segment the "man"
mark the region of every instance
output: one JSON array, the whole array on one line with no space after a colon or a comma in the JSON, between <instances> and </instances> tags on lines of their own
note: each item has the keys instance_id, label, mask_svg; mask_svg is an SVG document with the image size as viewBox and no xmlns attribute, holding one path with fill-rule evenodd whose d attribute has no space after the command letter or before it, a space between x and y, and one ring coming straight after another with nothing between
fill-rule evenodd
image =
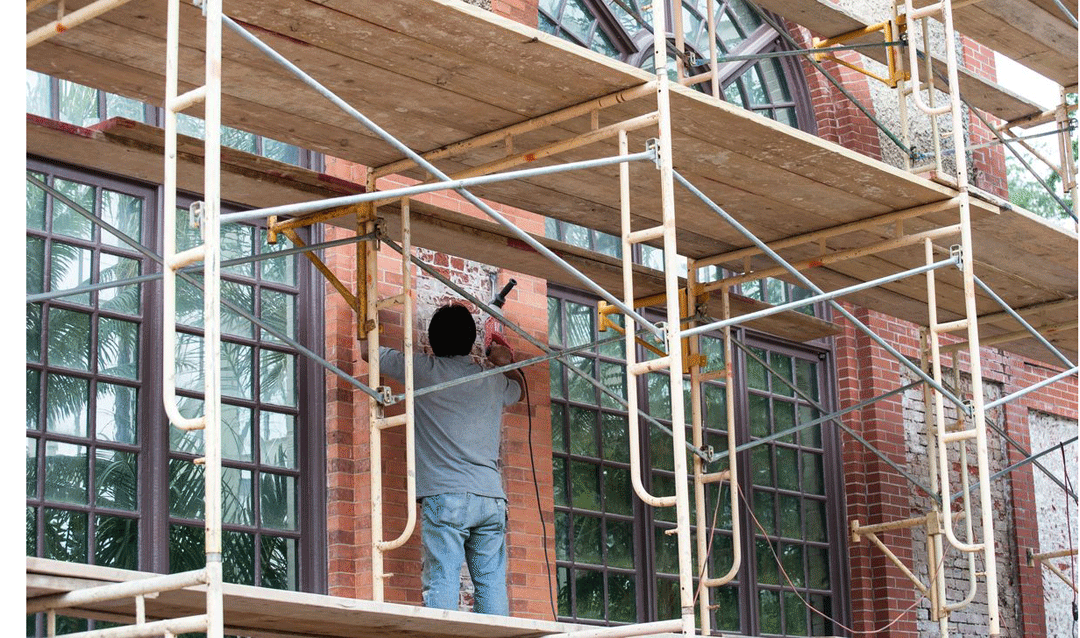
<instances>
[{"instance_id":1,"label":"man","mask_svg":"<svg viewBox=\"0 0 1080 638\"><path fill-rule=\"evenodd\" d=\"M416 496L421 501L423 557L423 600L427 608L458 609L461 562L466 561L474 586L474 612L509 615L506 587L506 496L502 486L499 457L502 409L520 400L524 381L519 370L473 380L416 398L415 409ZM470 357L476 337L476 323L466 306L450 303L439 308L430 320L428 332L432 355L414 354L414 384L417 389L476 374L484 369ZM404 355L400 351L380 347L380 373L402 381L404 377ZM513 362L513 352L504 343L493 343L486 357L493 366L503 366Z\"/></svg>"}]
</instances>

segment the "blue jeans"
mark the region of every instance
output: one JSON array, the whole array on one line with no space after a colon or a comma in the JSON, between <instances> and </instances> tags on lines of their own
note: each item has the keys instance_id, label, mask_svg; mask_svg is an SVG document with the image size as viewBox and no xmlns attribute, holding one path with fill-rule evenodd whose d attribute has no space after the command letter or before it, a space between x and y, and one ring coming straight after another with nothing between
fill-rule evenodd
<instances>
[{"instance_id":1,"label":"blue jeans","mask_svg":"<svg viewBox=\"0 0 1080 638\"><path fill-rule=\"evenodd\" d=\"M422 539L424 550L422 579L424 603L426 607L456 610L459 606L460 574L462 561L466 562L474 585L475 613L509 615L506 587L506 503L504 499L480 496L469 493L453 493L424 497L422 501Z\"/></svg>"}]
</instances>

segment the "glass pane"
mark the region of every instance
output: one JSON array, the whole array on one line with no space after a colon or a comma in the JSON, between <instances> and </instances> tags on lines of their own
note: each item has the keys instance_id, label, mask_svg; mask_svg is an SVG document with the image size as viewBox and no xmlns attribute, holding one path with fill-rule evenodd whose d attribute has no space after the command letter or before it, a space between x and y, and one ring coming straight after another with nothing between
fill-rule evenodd
<instances>
[{"instance_id":1,"label":"glass pane","mask_svg":"<svg viewBox=\"0 0 1080 638\"><path fill-rule=\"evenodd\" d=\"M265 281L290 285L296 285L296 255L293 256L278 257L261 261L261 277ZM260 229L260 253L278 252L295 247L290 239L282 234L278 235L276 244L268 244L266 240L266 229Z\"/></svg>"},{"instance_id":2,"label":"glass pane","mask_svg":"<svg viewBox=\"0 0 1080 638\"><path fill-rule=\"evenodd\" d=\"M654 469L673 471L674 467L674 463L672 445L672 435L653 424L641 420L641 427L647 429L649 433L649 446L651 465Z\"/></svg>"},{"instance_id":3,"label":"glass pane","mask_svg":"<svg viewBox=\"0 0 1080 638\"><path fill-rule=\"evenodd\" d=\"M631 521L617 521L609 519L605 522L606 534L607 566L632 569L634 565L635 548L633 541L633 529Z\"/></svg>"},{"instance_id":4,"label":"glass pane","mask_svg":"<svg viewBox=\"0 0 1080 638\"><path fill-rule=\"evenodd\" d=\"M139 544L138 519L115 516L97 515L95 519L96 526L95 539L95 564L122 569L134 570L138 569Z\"/></svg>"},{"instance_id":5,"label":"glass pane","mask_svg":"<svg viewBox=\"0 0 1080 638\"><path fill-rule=\"evenodd\" d=\"M597 414L593 411L574 407L570 407L570 445L569 450L571 454L595 457L599 456L597 448Z\"/></svg>"},{"instance_id":6,"label":"glass pane","mask_svg":"<svg viewBox=\"0 0 1080 638\"><path fill-rule=\"evenodd\" d=\"M261 494L260 503L261 523L264 527L283 530L298 530L297 507L297 481L295 477L263 472L261 476L260 486Z\"/></svg>"},{"instance_id":7,"label":"glass pane","mask_svg":"<svg viewBox=\"0 0 1080 638\"><path fill-rule=\"evenodd\" d=\"M263 464L284 468L297 469L297 435L295 427L295 416L264 410L260 414L260 459Z\"/></svg>"},{"instance_id":8,"label":"glass pane","mask_svg":"<svg viewBox=\"0 0 1080 638\"><path fill-rule=\"evenodd\" d=\"M293 165L300 165L300 149L292 145L265 138L262 139L262 153L265 157Z\"/></svg>"},{"instance_id":9,"label":"glass pane","mask_svg":"<svg viewBox=\"0 0 1080 638\"><path fill-rule=\"evenodd\" d=\"M169 528L169 573L175 573L199 569L205 566L205 533L202 528L172 524Z\"/></svg>"},{"instance_id":10,"label":"glass pane","mask_svg":"<svg viewBox=\"0 0 1080 638\"><path fill-rule=\"evenodd\" d=\"M592 50L611 57L618 57L619 52L612 42L610 38L600 30L596 29L590 42L589 46Z\"/></svg>"},{"instance_id":11,"label":"glass pane","mask_svg":"<svg viewBox=\"0 0 1080 638\"><path fill-rule=\"evenodd\" d=\"M602 619L604 612L604 576L603 572L575 569L576 613L577 618Z\"/></svg>"},{"instance_id":12,"label":"glass pane","mask_svg":"<svg viewBox=\"0 0 1080 638\"><path fill-rule=\"evenodd\" d=\"M254 248L253 227L237 224L222 225L221 232L221 257L223 261L238 258L252 256ZM249 277L254 277L254 267L252 262L223 268L221 272Z\"/></svg>"},{"instance_id":13,"label":"glass pane","mask_svg":"<svg viewBox=\"0 0 1080 638\"><path fill-rule=\"evenodd\" d=\"M200 431L185 431L170 425L169 433L170 439L170 450L180 452L201 455L203 451L203 438ZM184 397L179 397L177 403L180 414L186 418L194 418L203 415L203 400Z\"/></svg>"},{"instance_id":14,"label":"glass pane","mask_svg":"<svg viewBox=\"0 0 1080 638\"><path fill-rule=\"evenodd\" d=\"M755 394L749 394L749 411L750 431L752 436L759 438L767 436L770 432L769 401L767 397Z\"/></svg>"},{"instance_id":15,"label":"glass pane","mask_svg":"<svg viewBox=\"0 0 1080 638\"><path fill-rule=\"evenodd\" d=\"M26 70L26 112L43 117L51 118L51 101L50 80L49 76L34 71Z\"/></svg>"},{"instance_id":16,"label":"glass pane","mask_svg":"<svg viewBox=\"0 0 1080 638\"><path fill-rule=\"evenodd\" d=\"M568 376L569 400L592 405L596 404L598 391L591 381L595 376L592 359L570 355L569 360L574 369L578 370L582 374L578 374L568 370Z\"/></svg>"},{"instance_id":17,"label":"glass pane","mask_svg":"<svg viewBox=\"0 0 1080 638\"><path fill-rule=\"evenodd\" d=\"M251 409L244 407L223 403L221 415L223 428L222 435L222 454L225 459L244 461L251 461L253 456L252 426L253 418Z\"/></svg>"},{"instance_id":18,"label":"glass pane","mask_svg":"<svg viewBox=\"0 0 1080 638\"><path fill-rule=\"evenodd\" d=\"M87 536L87 528L88 518L86 513L50 508L44 508L43 515L42 528L44 533L43 538L42 557L50 559L72 562L83 563L87 562L88 553Z\"/></svg>"},{"instance_id":19,"label":"glass pane","mask_svg":"<svg viewBox=\"0 0 1080 638\"><path fill-rule=\"evenodd\" d=\"M100 308L126 314L138 315L140 311L140 284L130 284L122 286L104 289L98 292ZM141 266L138 260L121 257L101 252L100 259L100 269L98 277L101 283L105 283L126 280L140 275Z\"/></svg>"},{"instance_id":20,"label":"glass pane","mask_svg":"<svg viewBox=\"0 0 1080 638\"><path fill-rule=\"evenodd\" d=\"M548 342L550 346L558 347L562 345L562 319L560 311L560 304L558 298L548 297L547 300L548 322Z\"/></svg>"},{"instance_id":21,"label":"glass pane","mask_svg":"<svg viewBox=\"0 0 1080 638\"><path fill-rule=\"evenodd\" d=\"M295 339L296 313L296 296L263 288L260 292L260 310L259 317L266 325L291 339ZM260 338L272 343L283 343L280 339L263 330Z\"/></svg>"},{"instance_id":22,"label":"glass pane","mask_svg":"<svg viewBox=\"0 0 1080 638\"><path fill-rule=\"evenodd\" d=\"M806 616L808 612L799 597L793 592L784 592L784 608L785 632L789 635L801 636L806 635L807 629L807 618Z\"/></svg>"},{"instance_id":23,"label":"glass pane","mask_svg":"<svg viewBox=\"0 0 1080 638\"><path fill-rule=\"evenodd\" d=\"M103 189L101 199L102 203L100 213L101 219L137 242L141 240L141 228L143 199L125 194ZM115 246L127 246L111 232L103 230L101 234L101 241L104 245Z\"/></svg>"},{"instance_id":24,"label":"glass pane","mask_svg":"<svg viewBox=\"0 0 1080 638\"><path fill-rule=\"evenodd\" d=\"M785 584L789 578L793 585L801 588L804 584L803 559L803 547L799 545L784 543L781 549L781 560L783 569L786 575Z\"/></svg>"},{"instance_id":25,"label":"glass pane","mask_svg":"<svg viewBox=\"0 0 1080 638\"><path fill-rule=\"evenodd\" d=\"M566 394L564 389L563 372L563 365L560 361L554 360L549 361L549 378L550 392L552 399L566 399Z\"/></svg>"},{"instance_id":26,"label":"glass pane","mask_svg":"<svg viewBox=\"0 0 1080 638\"><path fill-rule=\"evenodd\" d=\"M250 585L254 585L254 535L246 533L225 530L222 535L223 555L223 577L226 582Z\"/></svg>"},{"instance_id":27,"label":"glass pane","mask_svg":"<svg viewBox=\"0 0 1080 638\"><path fill-rule=\"evenodd\" d=\"M138 392L136 388L98 381L97 385L96 418L96 439L103 441L110 441L128 444L136 444L138 440Z\"/></svg>"},{"instance_id":28,"label":"glass pane","mask_svg":"<svg viewBox=\"0 0 1080 638\"><path fill-rule=\"evenodd\" d=\"M790 429L795 426L795 408L793 404L780 400L773 400L773 427L774 431L778 432ZM795 443L796 434L790 434L778 439L779 441L789 443ZM774 388L778 386L774 383Z\"/></svg>"},{"instance_id":29,"label":"glass pane","mask_svg":"<svg viewBox=\"0 0 1080 638\"><path fill-rule=\"evenodd\" d=\"M201 119L181 113L182 114L178 114L177 129L180 134L201 139L205 136L205 122Z\"/></svg>"},{"instance_id":30,"label":"glass pane","mask_svg":"<svg viewBox=\"0 0 1080 638\"><path fill-rule=\"evenodd\" d=\"M802 452L802 488L805 493L813 494L824 495L823 458L820 454L808 452Z\"/></svg>"},{"instance_id":31,"label":"glass pane","mask_svg":"<svg viewBox=\"0 0 1080 638\"><path fill-rule=\"evenodd\" d=\"M51 501L84 505L88 504L88 448L84 446L47 440L45 464L44 499Z\"/></svg>"},{"instance_id":32,"label":"glass pane","mask_svg":"<svg viewBox=\"0 0 1080 638\"><path fill-rule=\"evenodd\" d=\"M821 612L824 616L814 613L810 613L811 625L811 629L810 634L814 636L829 636L838 633L834 630L832 622L826 619L832 615L831 597L822 595L812 594L808 597L810 603L814 608Z\"/></svg>"},{"instance_id":33,"label":"glass pane","mask_svg":"<svg viewBox=\"0 0 1080 638\"><path fill-rule=\"evenodd\" d=\"M626 397L626 389L625 366L616 364L600 362L600 381L603 386L625 401ZM607 393L601 392L601 406L613 409L622 409L622 405Z\"/></svg>"},{"instance_id":34,"label":"glass pane","mask_svg":"<svg viewBox=\"0 0 1080 638\"><path fill-rule=\"evenodd\" d=\"M40 426L39 413L40 415L40 379L41 375L40 371L28 369L26 371L26 429L31 430L37 430Z\"/></svg>"},{"instance_id":35,"label":"glass pane","mask_svg":"<svg viewBox=\"0 0 1080 638\"><path fill-rule=\"evenodd\" d=\"M252 379L253 349L249 346L224 341L221 345L221 360L222 366L221 373L222 395L248 399L253 397Z\"/></svg>"},{"instance_id":36,"label":"glass pane","mask_svg":"<svg viewBox=\"0 0 1080 638\"><path fill-rule=\"evenodd\" d=\"M571 560L570 550L569 531L569 515L563 512L555 512L555 538L556 560Z\"/></svg>"},{"instance_id":37,"label":"glass pane","mask_svg":"<svg viewBox=\"0 0 1080 638\"><path fill-rule=\"evenodd\" d=\"M571 302L564 302L567 316L566 332L567 336L566 347L573 347L589 343L593 340L595 313L591 307Z\"/></svg>"},{"instance_id":38,"label":"glass pane","mask_svg":"<svg viewBox=\"0 0 1080 638\"><path fill-rule=\"evenodd\" d=\"M774 371L778 373L784 380L779 379L774 376L772 380L772 388L775 393L787 396L794 396L794 392L792 388L794 384L794 379L792 369L792 358L786 355L780 355L775 353L771 353L768 360L770 365Z\"/></svg>"},{"instance_id":39,"label":"glass pane","mask_svg":"<svg viewBox=\"0 0 1080 638\"><path fill-rule=\"evenodd\" d=\"M246 312L248 316L254 316L254 287L227 281L223 281L221 292L222 296L221 327L223 334L234 335L244 337L252 337L254 332L252 322L237 312L228 307L225 302L234 306Z\"/></svg>"},{"instance_id":40,"label":"glass pane","mask_svg":"<svg viewBox=\"0 0 1080 638\"><path fill-rule=\"evenodd\" d=\"M28 361L40 362L41 358L41 340L42 308L41 304L27 304L26 309L26 356Z\"/></svg>"},{"instance_id":41,"label":"glass pane","mask_svg":"<svg viewBox=\"0 0 1080 638\"><path fill-rule=\"evenodd\" d=\"M767 492L759 491L755 491L753 495L754 506L753 513L758 523L768 534L776 534L776 523L774 509L774 494Z\"/></svg>"},{"instance_id":42,"label":"glass pane","mask_svg":"<svg viewBox=\"0 0 1080 638\"><path fill-rule=\"evenodd\" d=\"M88 126L100 121L98 106L98 90L62 79L59 82L59 110L60 120L79 126Z\"/></svg>"},{"instance_id":43,"label":"glass pane","mask_svg":"<svg viewBox=\"0 0 1080 638\"><path fill-rule=\"evenodd\" d=\"M773 486L773 479L772 462L768 445L753 448L751 458L751 469L754 485Z\"/></svg>"},{"instance_id":44,"label":"glass pane","mask_svg":"<svg viewBox=\"0 0 1080 638\"><path fill-rule=\"evenodd\" d=\"M95 484L96 504L100 507L133 511L137 509L138 464L137 454L97 448L95 460Z\"/></svg>"},{"instance_id":45,"label":"glass pane","mask_svg":"<svg viewBox=\"0 0 1080 638\"><path fill-rule=\"evenodd\" d=\"M98 369L100 374L123 377L134 380L138 378L139 349L139 323L101 317L99 321L98 344Z\"/></svg>"},{"instance_id":46,"label":"glass pane","mask_svg":"<svg viewBox=\"0 0 1080 638\"><path fill-rule=\"evenodd\" d=\"M752 357L748 354L746 358L747 372L747 383L750 388L761 390L768 390L766 375L766 370L757 359L764 361L766 356L764 350L757 348L751 348L750 350L757 358Z\"/></svg>"},{"instance_id":47,"label":"glass pane","mask_svg":"<svg viewBox=\"0 0 1080 638\"><path fill-rule=\"evenodd\" d=\"M600 526L600 519L589 516L575 515L573 519L574 523L574 559L576 563L602 564L602 556Z\"/></svg>"},{"instance_id":48,"label":"glass pane","mask_svg":"<svg viewBox=\"0 0 1080 638\"><path fill-rule=\"evenodd\" d=\"M297 403L296 390L296 355L268 349L261 349L259 353L260 371L260 399L264 402L295 407Z\"/></svg>"},{"instance_id":49,"label":"glass pane","mask_svg":"<svg viewBox=\"0 0 1080 638\"><path fill-rule=\"evenodd\" d=\"M221 141L222 145L249 153L255 153L256 149L256 143L254 134L243 131L226 126L221 126Z\"/></svg>"},{"instance_id":50,"label":"glass pane","mask_svg":"<svg viewBox=\"0 0 1080 638\"><path fill-rule=\"evenodd\" d=\"M647 380L649 413L658 419L667 420L671 420L671 403L670 380L668 374L653 373L647 376Z\"/></svg>"},{"instance_id":51,"label":"glass pane","mask_svg":"<svg viewBox=\"0 0 1080 638\"><path fill-rule=\"evenodd\" d=\"M628 515L632 515L632 488L629 469L603 467L605 503L605 511L609 513Z\"/></svg>"},{"instance_id":52,"label":"glass pane","mask_svg":"<svg viewBox=\"0 0 1080 638\"><path fill-rule=\"evenodd\" d=\"M38 459L38 439L28 437L25 439L26 457L26 496L29 498L36 498L38 491L37 481L38 473L37 461Z\"/></svg>"},{"instance_id":53,"label":"glass pane","mask_svg":"<svg viewBox=\"0 0 1080 638\"><path fill-rule=\"evenodd\" d=\"M37 531L36 508L30 507L26 507L26 523L25 527L26 553L27 556L37 556Z\"/></svg>"},{"instance_id":54,"label":"glass pane","mask_svg":"<svg viewBox=\"0 0 1080 638\"><path fill-rule=\"evenodd\" d=\"M776 585L780 583L780 578L776 559L770 546L768 541L760 537L755 537L755 552L758 582L761 584L769 584Z\"/></svg>"},{"instance_id":55,"label":"glass pane","mask_svg":"<svg viewBox=\"0 0 1080 638\"><path fill-rule=\"evenodd\" d=\"M263 535L261 541L260 557L261 563L261 586L275 589L294 590L299 590L298 575L298 543L296 539L269 536Z\"/></svg>"},{"instance_id":56,"label":"glass pane","mask_svg":"<svg viewBox=\"0 0 1080 638\"><path fill-rule=\"evenodd\" d=\"M567 459L556 457L552 459L553 471L553 497L555 506L568 506L569 504L566 482L567 478L566 473Z\"/></svg>"},{"instance_id":57,"label":"glass pane","mask_svg":"<svg viewBox=\"0 0 1080 638\"><path fill-rule=\"evenodd\" d=\"M721 631L737 632L741 631L740 616L740 609L737 586L726 586L715 590L713 595L716 606L715 624L717 629Z\"/></svg>"},{"instance_id":58,"label":"glass pane","mask_svg":"<svg viewBox=\"0 0 1080 638\"><path fill-rule=\"evenodd\" d=\"M51 432L76 436L87 436L88 423L89 381L65 375L49 374L47 382L47 401L46 429Z\"/></svg>"},{"instance_id":59,"label":"glass pane","mask_svg":"<svg viewBox=\"0 0 1080 638\"><path fill-rule=\"evenodd\" d=\"M561 404L551 403L551 413L552 447L554 452L566 452L565 420L565 407Z\"/></svg>"},{"instance_id":60,"label":"glass pane","mask_svg":"<svg viewBox=\"0 0 1080 638\"><path fill-rule=\"evenodd\" d=\"M776 460L778 488L799 491L799 478L798 453L795 449L776 446Z\"/></svg>"},{"instance_id":61,"label":"glass pane","mask_svg":"<svg viewBox=\"0 0 1080 638\"><path fill-rule=\"evenodd\" d=\"M664 533L672 527L654 526L655 554L655 569L657 573L670 574L678 574L678 555L677 536L673 535L669 535Z\"/></svg>"},{"instance_id":62,"label":"glass pane","mask_svg":"<svg viewBox=\"0 0 1080 638\"><path fill-rule=\"evenodd\" d=\"M58 308L51 308L49 314L49 354L50 364L78 370L89 370L90 314Z\"/></svg>"},{"instance_id":63,"label":"glass pane","mask_svg":"<svg viewBox=\"0 0 1080 638\"><path fill-rule=\"evenodd\" d=\"M636 592L635 580L631 577L618 574L608 574L608 620L612 622L623 622L630 623L637 621Z\"/></svg>"},{"instance_id":64,"label":"glass pane","mask_svg":"<svg viewBox=\"0 0 1080 638\"><path fill-rule=\"evenodd\" d=\"M222 514L225 524L252 525L254 519L253 514L253 493L252 472L225 466L222 470Z\"/></svg>"},{"instance_id":65,"label":"glass pane","mask_svg":"<svg viewBox=\"0 0 1080 638\"><path fill-rule=\"evenodd\" d=\"M830 576L828 552L828 548L818 547L807 547L806 550L808 562L808 572L809 576L808 583L809 587L820 589L830 589Z\"/></svg>"},{"instance_id":66,"label":"glass pane","mask_svg":"<svg viewBox=\"0 0 1080 638\"><path fill-rule=\"evenodd\" d=\"M618 237L602 232L595 232L595 238L596 242L595 251L617 258L621 258L621 241ZM618 323L622 325L621 317L618 317ZM597 33L601 33L598 29ZM611 54L615 56L618 54Z\"/></svg>"},{"instance_id":67,"label":"glass pane","mask_svg":"<svg viewBox=\"0 0 1080 638\"><path fill-rule=\"evenodd\" d=\"M57 292L76 289L90 284L92 275L91 254L90 250L54 241L51 246L50 263L49 290ZM65 302L89 305L90 301L90 293L81 293L64 297Z\"/></svg>"},{"instance_id":68,"label":"glass pane","mask_svg":"<svg viewBox=\"0 0 1080 638\"><path fill-rule=\"evenodd\" d=\"M93 239L93 225L87 218L80 214L58 199L53 199L52 228L54 233L76 238L87 240ZM92 186L55 177L53 186L61 194L88 213L93 215L94 207L94 190Z\"/></svg>"},{"instance_id":69,"label":"glass pane","mask_svg":"<svg viewBox=\"0 0 1080 638\"><path fill-rule=\"evenodd\" d=\"M785 283L778 279L768 278L765 280L766 286L766 301L771 304L775 305L779 305L787 301Z\"/></svg>"},{"instance_id":70,"label":"glass pane","mask_svg":"<svg viewBox=\"0 0 1080 638\"><path fill-rule=\"evenodd\" d=\"M169 511L171 515L180 518L201 519L203 515L204 499L204 470L202 465L197 465L190 460L182 459L169 459L169 484L170 488L169 505Z\"/></svg>"},{"instance_id":71,"label":"glass pane","mask_svg":"<svg viewBox=\"0 0 1080 638\"><path fill-rule=\"evenodd\" d=\"M203 340L201 336L184 333L177 333L175 342L176 352L175 356L176 364L176 387L182 389L201 392L203 388L202 370L203 360Z\"/></svg>"},{"instance_id":72,"label":"glass pane","mask_svg":"<svg viewBox=\"0 0 1080 638\"><path fill-rule=\"evenodd\" d=\"M134 99L110 93L106 93L106 118L121 117L141 122L146 122L145 110L142 102Z\"/></svg>"},{"instance_id":73,"label":"glass pane","mask_svg":"<svg viewBox=\"0 0 1080 638\"><path fill-rule=\"evenodd\" d=\"M768 96L766 95L763 82L760 76L760 70L758 64L746 71L742 76L742 80L745 86L750 99L750 106L760 106L768 104Z\"/></svg>"},{"instance_id":74,"label":"glass pane","mask_svg":"<svg viewBox=\"0 0 1080 638\"><path fill-rule=\"evenodd\" d=\"M571 584L570 580L569 569L565 567L557 567L557 580L558 616L572 616L571 599Z\"/></svg>"},{"instance_id":75,"label":"glass pane","mask_svg":"<svg viewBox=\"0 0 1080 638\"><path fill-rule=\"evenodd\" d=\"M679 588L677 580L658 578L656 582L657 592L657 599L656 603L657 613L657 618L662 620L667 619L678 618L681 613Z\"/></svg>"},{"instance_id":76,"label":"glass pane","mask_svg":"<svg viewBox=\"0 0 1080 638\"><path fill-rule=\"evenodd\" d=\"M45 241L41 238L29 236L26 239L26 276L25 278L27 294L37 294L44 291L44 259Z\"/></svg>"},{"instance_id":77,"label":"glass pane","mask_svg":"<svg viewBox=\"0 0 1080 638\"><path fill-rule=\"evenodd\" d=\"M804 499L804 505L806 521L805 539L809 541L827 542L827 525L826 502L817 500L808 499Z\"/></svg>"},{"instance_id":78,"label":"glass pane","mask_svg":"<svg viewBox=\"0 0 1080 638\"><path fill-rule=\"evenodd\" d=\"M813 362L802 359L796 359L795 363L796 367L796 385L801 392L816 402L819 400L818 392L817 371L817 365Z\"/></svg>"},{"instance_id":79,"label":"glass pane","mask_svg":"<svg viewBox=\"0 0 1080 638\"><path fill-rule=\"evenodd\" d=\"M618 414L604 413L602 417L601 444L601 455L607 459L622 462L629 462L628 427L627 417Z\"/></svg>"},{"instance_id":80,"label":"glass pane","mask_svg":"<svg viewBox=\"0 0 1080 638\"><path fill-rule=\"evenodd\" d=\"M572 506L576 509L581 509L597 511L601 509L599 497L600 492L599 477L599 466L588 463L570 460L571 476L570 474Z\"/></svg>"},{"instance_id":81,"label":"glass pane","mask_svg":"<svg viewBox=\"0 0 1080 638\"><path fill-rule=\"evenodd\" d=\"M822 448L821 435L821 425L819 424L806 429L801 434L801 445ZM809 406L800 405L798 409L800 423L807 423L818 419L821 415L818 410Z\"/></svg>"}]
</instances>

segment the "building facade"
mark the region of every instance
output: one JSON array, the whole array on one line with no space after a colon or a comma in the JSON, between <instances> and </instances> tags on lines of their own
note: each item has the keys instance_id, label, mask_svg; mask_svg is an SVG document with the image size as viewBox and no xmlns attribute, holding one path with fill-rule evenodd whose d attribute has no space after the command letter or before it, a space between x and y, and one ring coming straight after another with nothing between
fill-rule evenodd
<instances>
[{"instance_id":1,"label":"building facade","mask_svg":"<svg viewBox=\"0 0 1080 638\"><path fill-rule=\"evenodd\" d=\"M245 263L243 258L288 248L285 238L269 244L264 225L235 226L224 238L223 344L226 581L359 598L372 597L370 496L371 472L382 473L388 534L404 527L407 511L404 438L393 429L382 436L381 467L371 468L366 394L315 364L282 334L354 377L364 379L355 315L335 289L298 255ZM191 437L167 428L160 397L160 282L150 281L27 303L27 554L146 571L179 571L201 560L199 450ZM509 408L502 433L502 469L509 505L509 590L512 615L600 624L643 622L679 616L673 512L644 505L631 495L629 448L636 445L648 467L644 481L654 494L674 489L670 438L657 426L643 428L640 441L628 441L624 347L620 338L526 370L528 401ZM874 545L852 540L850 523L873 524L925 515L929 496L896 466L928 485L922 389L911 389L837 418L850 432L829 421L742 452L737 460L747 480L739 497L743 566L732 583L711 592L711 626L719 631L752 635L827 636L879 630L890 637L935 635L928 602ZM27 181L27 293L36 294L151 274L155 259L75 211L81 207L153 251L160 248L161 187L100 173L94 166L68 166L29 156ZM724 361L718 334L701 338L708 370L733 367L737 439L751 442L897 388L915 379L879 346L840 320L842 332L828 339L796 344L740 327L733 361ZM995 483L995 513L1003 636L1074 636L1069 598L1049 571L1027 564L1025 551L1066 547L1075 536L1060 488L1029 464ZM889 142L867 116L799 58L759 56L722 67L722 96L729 102L875 158L890 160ZM572 348L614 336L598 322L595 296L531 276L421 249L414 255L477 298L487 300L512 277L518 283L504 309L506 317L552 349ZM641 3L574 0L490 0L487 9L637 66L651 63L652 35ZM1028 395L991 415L993 472L1052 445L1076 427L1076 379ZM154 124L154 107L37 74L28 74L28 114L81 126L119 115ZM717 42L725 55L769 54L809 43L810 33L736 0L723 3ZM199 414L200 289L189 279L179 289L178 387L185 415ZM354 184L364 184L367 168L231 129L225 140L234 148L309 168ZM524 230L615 257L616 238L532 212L495 206ZM984 349L984 374L991 396L1005 396L1060 371L998 350ZM724 573L731 563L733 522L727 483L717 483L705 493L711 574ZM419 605L421 548L416 535L386 558L385 600ZM400 314L382 312L383 343L395 343L407 329L422 335L433 309L460 296L432 277L418 275L416 324L403 327ZM849 305L848 309L911 360L921 360L919 328L885 314ZM706 446L726 448L726 396L722 380L705 384ZM882 533L881 540L926 579L926 533L915 528ZM881 114L894 109L868 77L836 63L825 63L847 90ZM1006 196L1004 155L993 147L973 152L977 187ZM671 422L666 377L640 381L637 408L663 425ZM771 304L802 298L807 292L778 279L743 283L739 293ZM703 2L684 2L684 33L689 49L707 53ZM347 288L356 289L355 247L326 250L325 263ZM401 292L400 257L384 246L379 257L380 298ZM971 604L952 618L962 634L985 632L985 594L977 591ZM992 73L992 53L967 39L959 42L966 64ZM955 559L946 566L950 595L965 598L969 572ZM437 193L417 198L456 212L480 215L459 197ZM1076 443L1042 463L1057 476L1075 466ZM351 232L326 225L301 236L306 243L346 238ZM663 257L644 246L634 259L653 266ZM522 338L508 335L518 353L538 354ZM410 182L390 176L377 182L381 190ZM975 124L970 140L984 142L989 133ZM30 617L27 635L42 631L42 619ZM959 388L971 383L959 356ZM463 577L462 608L472 603ZM255 316L281 334L253 326ZM200 122L191 120L186 131L198 136Z\"/></svg>"}]
</instances>

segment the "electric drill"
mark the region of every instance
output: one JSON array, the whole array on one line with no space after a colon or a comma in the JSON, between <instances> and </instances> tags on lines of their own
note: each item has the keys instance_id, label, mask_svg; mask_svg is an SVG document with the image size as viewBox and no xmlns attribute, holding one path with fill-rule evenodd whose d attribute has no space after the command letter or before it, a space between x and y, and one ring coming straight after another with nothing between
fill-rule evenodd
<instances>
[{"instance_id":1,"label":"electric drill","mask_svg":"<svg viewBox=\"0 0 1080 638\"><path fill-rule=\"evenodd\" d=\"M502 325L495 316L491 316L485 321L484 334L484 349L485 355L489 354L491 346L494 343L510 348L508 343L502 333L503 329ZM505 303L507 295L509 294L516 284L516 280L511 278L498 294L497 293L488 305L501 309Z\"/></svg>"}]
</instances>

